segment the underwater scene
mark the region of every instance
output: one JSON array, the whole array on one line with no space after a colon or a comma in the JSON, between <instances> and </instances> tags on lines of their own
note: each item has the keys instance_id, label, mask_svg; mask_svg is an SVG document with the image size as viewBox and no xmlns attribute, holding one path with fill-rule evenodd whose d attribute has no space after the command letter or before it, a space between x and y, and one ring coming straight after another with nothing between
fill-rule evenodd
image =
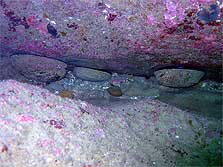
<instances>
[{"instance_id":1,"label":"underwater scene","mask_svg":"<svg viewBox=\"0 0 223 167\"><path fill-rule=\"evenodd\" d=\"M223 34L223 0L217 0L46 0L0 0L0 167L223 167Z\"/></svg>"}]
</instances>

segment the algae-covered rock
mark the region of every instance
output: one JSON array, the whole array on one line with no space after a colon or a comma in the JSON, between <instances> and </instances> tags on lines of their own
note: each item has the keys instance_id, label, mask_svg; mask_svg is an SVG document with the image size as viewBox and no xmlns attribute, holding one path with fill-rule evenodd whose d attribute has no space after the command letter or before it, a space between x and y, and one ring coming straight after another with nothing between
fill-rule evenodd
<instances>
[{"instance_id":1,"label":"algae-covered rock","mask_svg":"<svg viewBox=\"0 0 223 167\"><path fill-rule=\"evenodd\" d=\"M94 69L81 67L75 67L73 71L76 76L81 79L84 80L96 82L106 81L110 79L111 78L111 74L107 73L107 72Z\"/></svg>"},{"instance_id":2,"label":"algae-covered rock","mask_svg":"<svg viewBox=\"0 0 223 167\"><path fill-rule=\"evenodd\" d=\"M18 55L13 55L11 56L12 64L16 70L18 70L20 74L21 74L27 78L33 80L41 82L51 82L57 80L58 80L64 77L66 73L66 69L67 65L64 63L60 61L53 59L39 56L27 54L20 54Z\"/></svg>"},{"instance_id":3,"label":"algae-covered rock","mask_svg":"<svg viewBox=\"0 0 223 167\"><path fill-rule=\"evenodd\" d=\"M159 82L161 85L169 87L189 87L194 85L197 84L204 75L205 73L201 71L196 70L184 69L161 69L163 70L159 70L154 73L156 78Z\"/></svg>"}]
</instances>

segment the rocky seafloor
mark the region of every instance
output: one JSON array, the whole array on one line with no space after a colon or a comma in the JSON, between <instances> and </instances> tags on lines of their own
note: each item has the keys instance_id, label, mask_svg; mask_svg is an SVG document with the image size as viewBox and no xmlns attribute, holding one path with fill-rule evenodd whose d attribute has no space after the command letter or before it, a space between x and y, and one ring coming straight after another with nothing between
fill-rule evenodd
<instances>
[{"instance_id":1,"label":"rocky seafloor","mask_svg":"<svg viewBox=\"0 0 223 167\"><path fill-rule=\"evenodd\" d=\"M140 100L110 101L109 105L101 107L97 107L87 102L79 100L64 99L51 93L45 89L12 80L0 82L0 97L1 113L0 117L1 129L1 166L75 166L79 167L88 166L142 166L176 166L176 161L179 156L185 156L189 154L191 147L196 147L201 143L204 137L207 143L211 138L220 137L221 120L203 118L156 100L149 99Z\"/></svg>"},{"instance_id":2,"label":"rocky seafloor","mask_svg":"<svg viewBox=\"0 0 223 167\"><path fill-rule=\"evenodd\" d=\"M160 167L197 166L211 166L222 165L222 141L222 84L205 79L191 87L179 88L160 85L156 77L145 78L141 76L136 76L124 74L110 73L89 69L83 70L77 74L77 70L69 71L59 80L55 80L48 83L34 82L33 77L48 79L52 79L54 71L42 68L35 71L28 71L32 78L27 78L20 69L13 68L9 59L2 58L0 62L0 147L0 167L16 166L63 166L86 167L145 167L156 166ZM172 80L169 82L166 78L165 82L174 84ZM47 78L50 71L51 78ZM187 75L186 69L183 74Z\"/></svg>"},{"instance_id":3,"label":"rocky seafloor","mask_svg":"<svg viewBox=\"0 0 223 167\"><path fill-rule=\"evenodd\" d=\"M223 167L223 130L222 123L223 101L222 97L223 91L222 66L223 52L223 0L217 0L46 0L0 0L0 150L0 167L99 167L178 167L182 166L215 167Z\"/></svg>"}]
</instances>

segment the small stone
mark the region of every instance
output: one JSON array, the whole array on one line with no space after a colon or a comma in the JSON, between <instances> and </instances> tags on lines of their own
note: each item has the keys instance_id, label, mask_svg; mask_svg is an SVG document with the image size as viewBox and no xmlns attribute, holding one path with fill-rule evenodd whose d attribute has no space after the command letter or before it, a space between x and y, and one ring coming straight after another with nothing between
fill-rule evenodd
<instances>
[{"instance_id":1,"label":"small stone","mask_svg":"<svg viewBox=\"0 0 223 167\"><path fill-rule=\"evenodd\" d=\"M61 91L60 91L58 95L62 97L63 98L68 98L73 99L74 97L74 93L71 91L67 90L63 90Z\"/></svg>"},{"instance_id":2,"label":"small stone","mask_svg":"<svg viewBox=\"0 0 223 167\"><path fill-rule=\"evenodd\" d=\"M121 88L118 86L110 86L107 90L110 95L117 97L119 97L123 95Z\"/></svg>"},{"instance_id":3,"label":"small stone","mask_svg":"<svg viewBox=\"0 0 223 167\"><path fill-rule=\"evenodd\" d=\"M111 76L112 75L107 72L102 71L94 69L81 67L75 67L73 71L73 72L76 76L77 77L80 79L88 81L96 82L100 82L110 80Z\"/></svg>"},{"instance_id":4,"label":"small stone","mask_svg":"<svg viewBox=\"0 0 223 167\"><path fill-rule=\"evenodd\" d=\"M46 82L46 83L54 81L61 79L65 76L66 72L66 67L68 66L64 63L60 61L53 59L39 56L26 54L21 54L19 55L13 55L11 56L12 64L17 71L22 75L29 79L40 82Z\"/></svg>"},{"instance_id":5,"label":"small stone","mask_svg":"<svg viewBox=\"0 0 223 167\"><path fill-rule=\"evenodd\" d=\"M154 74L159 83L164 86L171 87L180 88L180 87L184 88L185 87L189 87L194 85L198 83L204 75L205 73L201 71L196 70L184 69L165 69L157 71Z\"/></svg>"}]
</instances>

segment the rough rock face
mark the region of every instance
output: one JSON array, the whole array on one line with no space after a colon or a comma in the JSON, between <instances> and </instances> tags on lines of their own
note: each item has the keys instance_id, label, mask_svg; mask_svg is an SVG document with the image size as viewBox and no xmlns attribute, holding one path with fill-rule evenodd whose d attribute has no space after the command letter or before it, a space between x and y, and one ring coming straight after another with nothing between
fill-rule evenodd
<instances>
[{"instance_id":1,"label":"rough rock face","mask_svg":"<svg viewBox=\"0 0 223 167\"><path fill-rule=\"evenodd\" d=\"M23 54L19 55L13 55L11 58L12 63L15 69L19 71L22 75L29 79L41 82L49 82L61 79L66 73L66 69L67 65L66 64L62 62L57 60L44 57L36 56L34 55Z\"/></svg>"},{"instance_id":2,"label":"rough rock face","mask_svg":"<svg viewBox=\"0 0 223 167\"><path fill-rule=\"evenodd\" d=\"M160 84L169 87L189 87L194 85L198 83L200 80L205 74L204 72L195 70L183 69L162 69L164 70L159 70L154 73L156 78Z\"/></svg>"},{"instance_id":3,"label":"rough rock face","mask_svg":"<svg viewBox=\"0 0 223 167\"><path fill-rule=\"evenodd\" d=\"M102 107L96 107L86 102L78 100L64 99L58 96L52 94L48 91L38 87L9 80L0 82L0 147L1 153L0 164L6 166L21 166L28 167L37 166L84 167L88 166L97 167L134 167L138 166L143 167L157 166L168 167L174 167L177 157L187 153L191 150L186 146L192 146L199 141L210 132L217 135L220 133L221 125L220 121L204 119L193 115L189 113L155 100L151 100L131 101L131 103L124 103L121 101L117 104L109 103L109 106ZM206 137L206 143L214 136ZM213 130L213 125L218 125Z\"/></svg>"},{"instance_id":4,"label":"rough rock face","mask_svg":"<svg viewBox=\"0 0 223 167\"><path fill-rule=\"evenodd\" d=\"M222 26L223 8L222 1L218 0L133 0L130 1L120 0L113 1L111 0L98 1L100 0L71 0L67 1L63 0L58 1L34 0L0 0L0 41L1 45L0 52L9 55L15 53L27 53L58 58L70 63L70 65L85 65L89 67L108 69L123 72L127 72L137 74L150 74L157 66L176 65L189 66L221 70L222 66L223 45Z\"/></svg>"},{"instance_id":5,"label":"rough rock face","mask_svg":"<svg viewBox=\"0 0 223 167\"><path fill-rule=\"evenodd\" d=\"M10 79L14 79L18 81L26 81L27 79L23 76L12 66L11 59L8 58L3 56L0 56L0 80Z\"/></svg>"}]
</instances>

